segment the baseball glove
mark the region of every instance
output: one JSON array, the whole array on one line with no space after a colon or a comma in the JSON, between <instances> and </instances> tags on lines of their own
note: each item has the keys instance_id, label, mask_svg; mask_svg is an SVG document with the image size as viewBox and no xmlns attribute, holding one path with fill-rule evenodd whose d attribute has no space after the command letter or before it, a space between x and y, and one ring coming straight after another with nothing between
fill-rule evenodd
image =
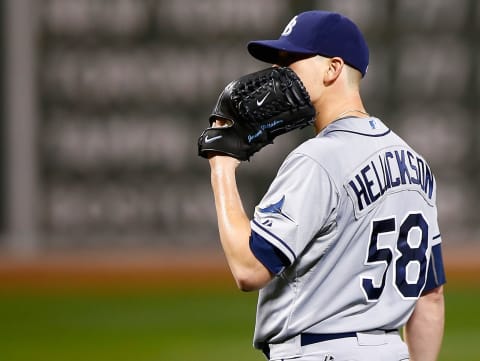
<instances>
[{"instance_id":1,"label":"baseball glove","mask_svg":"<svg viewBox=\"0 0 480 361\"><path fill-rule=\"evenodd\" d=\"M246 75L228 84L220 95L209 119L210 127L204 130L198 140L198 154L206 159L212 153L222 153L236 158L240 160L248 160L253 154L269 144L278 136L296 129L303 128L313 123L315 111L308 94L300 79L290 68L282 67L270 67L263 70ZM225 120L227 125L222 127L211 127L217 118Z\"/></svg>"}]
</instances>

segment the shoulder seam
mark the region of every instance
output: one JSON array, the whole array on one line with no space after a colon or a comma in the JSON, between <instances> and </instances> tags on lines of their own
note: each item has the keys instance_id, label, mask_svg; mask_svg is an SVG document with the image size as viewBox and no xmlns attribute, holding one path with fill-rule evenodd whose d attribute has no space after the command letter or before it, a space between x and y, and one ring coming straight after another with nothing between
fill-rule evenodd
<instances>
[{"instance_id":1,"label":"shoulder seam","mask_svg":"<svg viewBox=\"0 0 480 361\"><path fill-rule=\"evenodd\" d=\"M341 195L340 189L334 179L326 168L319 162L315 159L309 155L305 153L297 151L295 151L291 153L292 156L297 155L305 157L309 159L324 171L328 177L330 181L334 186L337 194L338 200L339 201L341 197L340 195Z\"/></svg>"}]
</instances>

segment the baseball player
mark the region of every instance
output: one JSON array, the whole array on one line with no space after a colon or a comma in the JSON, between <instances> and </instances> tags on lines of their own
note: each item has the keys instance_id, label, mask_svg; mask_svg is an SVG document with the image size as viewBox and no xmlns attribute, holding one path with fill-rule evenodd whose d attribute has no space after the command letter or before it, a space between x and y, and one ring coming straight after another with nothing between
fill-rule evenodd
<instances>
[{"instance_id":1,"label":"baseball player","mask_svg":"<svg viewBox=\"0 0 480 361\"><path fill-rule=\"evenodd\" d=\"M436 204L437 183L426 160L381 121L366 111L359 93L360 82L366 74L369 61L368 46L355 23L340 14L322 11L308 11L297 15L287 25L278 39L249 42L248 49L251 55L276 67L292 69L307 91L314 110L313 120L316 136L300 145L287 156L267 192L256 208L252 220L247 217L236 185L235 174L241 158L233 152L205 145L226 140L233 123L240 123L238 113L223 116L221 111L214 112L211 130L199 139L199 150L207 149L221 241L229 266L239 288L246 291L259 290L254 346L263 351L269 360L334 361L351 360L414 360L425 361L436 360L441 346L444 326L443 286L445 279ZM272 97L272 89L266 93L259 92L256 104L262 106L265 95ZM228 109L223 95L215 109ZM404 326L403 340L398 332ZM232 84L223 93L229 93Z\"/></svg>"}]
</instances>

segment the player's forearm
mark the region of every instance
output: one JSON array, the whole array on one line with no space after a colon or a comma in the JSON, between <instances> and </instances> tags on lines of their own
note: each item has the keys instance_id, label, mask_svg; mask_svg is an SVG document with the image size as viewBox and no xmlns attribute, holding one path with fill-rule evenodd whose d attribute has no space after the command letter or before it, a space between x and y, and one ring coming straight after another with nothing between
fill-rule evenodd
<instances>
[{"instance_id":1,"label":"player's forearm","mask_svg":"<svg viewBox=\"0 0 480 361\"><path fill-rule=\"evenodd\" d=\"M215 204L217 215L220 237L227 259L234 260L243 253L245 253L245 244L248 244L248 240L250 232L250 227L249 220L245 213L241 199L237 189L234 170L221 169L212 169L211 177L212 187L215 199Z\"/></svg>"},{"instance_id":2,"label":"player's forearm","mask_svg":"<svg viewBox=\"0 0 480 361\"><path fill-rule=\"evenodd\" d=\"M435 361L438 357L442 343L444 327L444 306L443 287L438 287L420 298L416 306L414 311L406 325L404 330L405 340L409 348L410 356L410 361Z\"/></svg>"},{"instance_id":3,"label":"player's forearm","mask_svg":"<svg viewBox=\"0 0 480 361\"><path fill-rule=\"evenodd\" d=\"M270 279L270 274L260 262L255 257L251 251L249 245L249 239L251 231L250 226L250 222L244 210L242 202L237 187L235 175L235 168L227 165L222 167L212 166L211 179L215 202L221 243L230 268L239 288L246 291L253 290L263 287Z\"/></svg>"}]
</instances>

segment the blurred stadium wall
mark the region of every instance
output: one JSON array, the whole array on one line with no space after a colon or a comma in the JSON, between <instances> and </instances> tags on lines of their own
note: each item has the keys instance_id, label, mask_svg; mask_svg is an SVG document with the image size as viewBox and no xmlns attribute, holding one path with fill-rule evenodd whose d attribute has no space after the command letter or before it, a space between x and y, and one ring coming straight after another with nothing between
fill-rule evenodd
<instances>
[{"instance_id":1,"label":"blurred stadium wall","mask_svg":"<svg viewBox=\"0 0 480 361\"><path fill-rule=\"evenodd\" d=\"M293 13L314 8L341 11L355 20L364 32L371 47L370 71L365 78L363 92L369 112L385 121L429 159L437 178L441 228L446 250L469 250L480 241L479 183L480 143L479 101L480 97L480 3L475 0L383 0L326 0L311 1L243 0L2 0L1 21L3 27L1 44L2 94L0 106L2 134L0 216L2 254L35 255L47 252L123 252L159 250L220 252L207 162L196 155L196 142L219 92L231 79L266 66L250 57L244 48L249 39L276 38ZM284 156L303 139L312 135L309 130L283 136L241 168L239 178L246 209L251 212L273 177Z\"/></svg>"}]
</instances>

